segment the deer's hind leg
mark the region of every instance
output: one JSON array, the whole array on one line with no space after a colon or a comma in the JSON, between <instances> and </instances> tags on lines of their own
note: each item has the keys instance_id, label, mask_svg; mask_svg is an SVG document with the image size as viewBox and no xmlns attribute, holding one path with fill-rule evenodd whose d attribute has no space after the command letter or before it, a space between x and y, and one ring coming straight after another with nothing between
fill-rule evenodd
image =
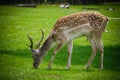
<instances>
[{"instance_id":1,"label":"deer's hind leg","mask_svg":"<svg viewBox=\"0 0 120 80\"><path fill-rule=\"evenodd\" d=\"M89 38L88 38L91 44L92 49L92 53L88 61L86 68L88 69L90 66L96 54L97 50L101 51L100 52L100 69L103 69L103 63L104 49L102 39L97 37L91 37Z\"/></svg>"},{"instance_id":2,"label":"deer's hind leg","mask_svg":"<svg viewBox=\"0 0 120 80\"><path fill-rule=\"evenodd\" d=\"M103 69L103 62L104 52L104 48L103 43L101 38L99 39L97 39L96 43L97 47L100 52L100 69Z\"/></svg>"},{"instance_id":3,"label":"deer's hind leg","mask_svg":"<svg viewBox=\"0 0 120 80\"><path fill-rule=\"evenodd\" d=\"M89 68L93 60L96 55L97 49L95 41L93 37L92 37L88 38L88 39L90 43L92 48L92 52L90 57L87 63L86 68L86 69L90 69Z\"/></svg>"}]
</instances>

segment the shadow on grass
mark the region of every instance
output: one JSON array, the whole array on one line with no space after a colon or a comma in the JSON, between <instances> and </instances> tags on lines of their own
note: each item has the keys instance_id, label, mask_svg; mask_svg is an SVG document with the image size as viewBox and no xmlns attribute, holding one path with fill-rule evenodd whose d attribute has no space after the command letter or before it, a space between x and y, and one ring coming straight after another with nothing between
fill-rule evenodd
<instances>
[{"instance_id":1,"label":"shadow on grass","mask_svg":"<svg viewBox=\"0 0 120 80\"><path fill-rule=\"evenodd\" d=\"M55 71L64 72L93 72L99 69L64 69L66 68L58 69L60 68L52 69L54 68L50 69L46 68L47 69L36 69L41 71L45 71L49 72L47 71L51 72Z\"/></svg>"},{"instance_id":2,"label":"shadow on grass","mask_svg":"<svg viewBox=\"0 0 120 80\"><path fill-rule=\"evenodd\" d=\"M31 58L32 53L31 55L30 52L30 51L26 49L24 50L0 50L0 55L4 54L9 55L20 57L29 58Z\"/></svg>"},{"instance_id":3,"label":"shadow on grass","mask_svg":"<svg viewBox=\"0 0 120 80\"><path fill-rule=\"evenodd\" d=\"M104 62L104 68L107 69L118 71L120 71L120 46L111 46L107 47L105 46ZM91 47L89 46L80 46L74 45L74 47L72 57L72 65L75 66L79 65L83 65L85 66L90 56L91 52ZM2 55L10 55L18 57L31 58L32 60L31 53L31 52L26 49L24 50L0 50L0 55L2 58ZM67 61L67 55L68 57L67 51L67 47L63 47L65 48L63 49L59 52L58 53L56 56L53 64L62 66L65 65L66 65ZM99 68L99 64L100 56L99 52L98 52L91 66L97 68ZM44 61L48 63L51 57L51 54L53 50L50 50L48 54L45 56ZM58 69L51 69L54 70L58 70ZM60 70L62 69L59 69L59 71Z\"/></svg>"}]
</instances>

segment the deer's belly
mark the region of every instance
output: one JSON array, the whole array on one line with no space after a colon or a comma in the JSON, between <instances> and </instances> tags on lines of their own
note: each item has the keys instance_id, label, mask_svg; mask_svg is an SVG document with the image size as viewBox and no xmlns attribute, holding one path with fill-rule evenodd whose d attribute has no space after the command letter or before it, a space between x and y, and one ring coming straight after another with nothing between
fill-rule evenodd
<instances>
[{"instance_id":1,"label":"deer's belly","mask_svg":"<svg viewBox=\"0 0 120 80\"><path fill-rule=\"evenodd\" d=\"M67 27L60 28L61 31L59 32L55 32L55 36L56 40L64 42L67 42L79 37L84 36L86 36L90 34L92 30L92 28L89 23L87 23L85 24L73 27L72 28L67 26Z\"/></svg>"},{"instance_id":2,"label":"deer's belly","mask_svg":"<svg viewBox=\"0 0 120 80\"><path fill-rule=\"evenodd\" d=\"M84 24L79 26L78 26L74 28L68 29L63 31L63 33L66 39L66 41L70 41L76 38L89 35L91 33L92 29L90 25L88 24Z\"/></svg>"}]
</instances>

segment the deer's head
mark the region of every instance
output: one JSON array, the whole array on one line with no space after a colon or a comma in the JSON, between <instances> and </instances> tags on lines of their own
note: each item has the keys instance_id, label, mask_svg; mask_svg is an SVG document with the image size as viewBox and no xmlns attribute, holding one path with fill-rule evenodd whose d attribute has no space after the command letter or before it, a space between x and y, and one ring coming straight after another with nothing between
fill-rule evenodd
<instances>
[{"instance_id":1,"label":"deer's head","mask_svg":"<svg viewBox=\"0 0 120 80\"><path fill-rule=\"evenodd\" d=\"M30 41L31 44L26 46L30 47L31 53L32 51L33 63L33 68L38 68L40 62L42 57L42 53L40 48L39 47L44 37L44 33L41 29L42 35L42 37L36 46L36 48L33 48L33 43L32 39L28 34L27 36Z\"/></svg>"}]
</instances>

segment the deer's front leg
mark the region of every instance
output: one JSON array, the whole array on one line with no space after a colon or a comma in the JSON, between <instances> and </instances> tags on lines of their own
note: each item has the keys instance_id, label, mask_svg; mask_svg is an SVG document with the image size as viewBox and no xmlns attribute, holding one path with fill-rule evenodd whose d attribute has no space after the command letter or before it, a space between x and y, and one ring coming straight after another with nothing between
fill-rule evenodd
<instances>
[{"instance_id":1,"label":"deer's front leg","mask_svg":"<svg viewBox=\"0 0 120 80\"><path fill-rule=\"evenodd\" d=\"M56 54L61 48L63 45L62 43L59 43L56 48L55 48L51 58L49 63L48 66L49 70L51 67Z\"/></svg>"},{"instance_id":2,"label":"deer's front leg","mask_svg":"<svg viewBox=\"0 0 120 80\"><path fill-rule=\"evenodd\" d=\"M70 69L71 63L71 59L73 46L72 41L71 41L69 42L68 43L68 58L67 69Z\"/></svg>"}]
</instances>

